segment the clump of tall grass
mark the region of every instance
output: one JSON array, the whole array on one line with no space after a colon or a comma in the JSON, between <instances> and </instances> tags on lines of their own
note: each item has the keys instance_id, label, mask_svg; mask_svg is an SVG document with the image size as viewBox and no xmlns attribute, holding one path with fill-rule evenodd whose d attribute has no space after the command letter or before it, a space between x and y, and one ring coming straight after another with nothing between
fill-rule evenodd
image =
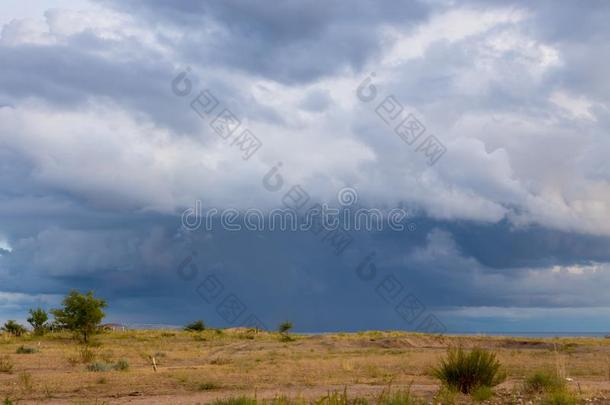
<instances>
[{"instance_id":1,"label":"clump of tall grass","mask_svg":"<svg viewBox=\"0 0 610 405\"><path fill-rule=\"evenodd\" d=\"M411 394L410 385L409 388L405 389L392 390L391 387L383 390L377 399L376 404L379 405L413 405L426 404L426 402L422 400L416 398ZM362 404L368 402L364 399L359 399Z\"/></svg>"},{"instance_id":2,"label":"clump of tall grass","mask_svg":"<svg viewBox=\"0 0 610 405\"><path fill-rule=\"evenodd\" d=\"M114 364L102 362L95 362L87 365L88 371L97 372L102 372L114 370L119 371L125 371L129 369L129 364L126 359L121 359Z\"/></svg>"},{"instance_id":3,"label":"clump of tall grass","mask_svg":"<svg viewBox=\"0 0 610 405\"><path fill-rule=\"evenodd\" d=\"M0 372L8 373L12 373L14 367L13 363L8 355L2 355L4 356L0 356Z\"/></svg>"},{"instance_id":4,"label":"clump of tall grass","mask_svg":"<svg viewBox=\"0 0 610 405\"><path fill-rule=\"evenodd\" d=\"M18 379L19 383L23 392L31 392L33 388L32 377L32 376L28 371L23 371L19 374Z\"/></svg>"},{"instance_id":5,"label":"clump of tall grass","mask_svg":"<svg viewBox=\"0 0 610 405\"><path fill-rule=\"evenodd\" d=\"M565 386L565 381L558 376L558 374L550 371L543 370L539 370L530 375L525 379L524 386L524 391L531 393L539 393L564 390Z\"/></svg>"},{"instance_id":6,"label":"clump of tall grass","mask_svg":"<svg viewBox=\"0 0 610 405\"><path fill-rule=\"evenodd\" d=\"M83 363L87 363L91 362L95 359L97 355L95 351L91 350L88 346L84 346L82 347L81 347L78 353L79 360Z\"/></svg>"},{"instance_id":7,"label":"clump of tall grass","mask_svg":"<svg viewBox=\"0 0 610 405\"><path fill-rule=\"evenodd\" d=\"M434 399L434 403L440 405L452 405L456 404L458 398L458 392L443 385L440 390L435 394Z\"/></svg>"},{"instance_id":8,"label":"clump of tall grass","mask_svg":"<svg viewBox=\"0 0 610 405\"><path fill-rule=\"evenodd\" d=\"M382 391L380 395L374 400L370 402L367 398L361 397L349 397L346 388L342 391L333 391L311 402L299 397L295 398L291 398L286 396L278 396L270 400L260 400L255 397L240 396L221 399L212 402L213 405L255 405L259 404L272 405L303 405L307 404L322 405L367 405L371 403L378 405L422 405L427 403L423 400L419 400L412 396L410 389L393 390L389 387Z\"/></svg>"},{"instance_id":9,"label":"clump of tall grass","mask_svg":"<svg viewBox=\"0 0 610 405\"><path fill-rule=\"evenodd\" d=\"M541 403L545 405L575 405L577 401L576 397L569 391L565 381L560 375L560 371L556 372L545 370L539 370L528 376L524 382L524 392L531 394L545 394Z\"/></svg>"},{"instance_id":10,"label":"clump of tall grass","mask_svg":"<svg viewBox=\"0 0 610 405\"><path fill-rule=\"evenodd\" d=\"M87 346L81 346L74 355L73 353L67 357L67 360L72 367L80 363L86 364L91 363L96 359L97 355L96 351L92 350Z\"/></svg>"},{"instance_id":11,"label":"clump of tall grass","mask_svg":"<svg viewBox=\"0 0 610 405\"><path fill-rule=\"evenodd\" d=\"M493 396L493 392L491 388L487 386L481 386L473 390L473 391L471 395L473 400L479 402L486 401L492 398Z\"/></svg>"},{"instance_id":12,"label":"clump of tall grass","mask_svg":"<svg viewBox=\"0 0 610 405\"><path fill-rule=\"evenodd\" d=\"M500 370L500 363L497 359L495 353L489 351L481 348L475 348L470 351L466 351L460 347L456 348L448 348L447 357L441 360L440 365L432 369L432 374L450 389L469 394L477 388L484 386L491 387L498 385L506 378L506 374Z\"/></svg>"},{"instance_id":13,"label":"clump of tall grass","mask_svg":"<svg viewBox=\"0 0 610 405\"><path fill-rule=\"evenodd\" d=\"M544 397L542 401L542 405L577 405L577 400L575 396L566 390L560 390L551 392Z\"/></svg>"},{"instance_id":14,"label":"clump of tall grass","mask_svg":"<svg viewBox=\"0 0 610 405\"><path fill-rule=\"evenodd\" d=\"M212 405L257 405L257 399L255 398L249 398L245 396L241 396L239 397L235 397L223 399L219 399L212 402Z\"/></svg>"},{"instance_id":15,"label":"clump of tall grass","mask_svg":"<svg viewBox=\"0 0 610 405\"><path fill-rule=\"evenodd\" d=\"M368 401L356 398L357 399L348 400L347 389L342 392L336 392L338 391L331 392L314 402L317 405L342 405L355 404L364 405L368 403Z\"/></svg>"}]
</instances>

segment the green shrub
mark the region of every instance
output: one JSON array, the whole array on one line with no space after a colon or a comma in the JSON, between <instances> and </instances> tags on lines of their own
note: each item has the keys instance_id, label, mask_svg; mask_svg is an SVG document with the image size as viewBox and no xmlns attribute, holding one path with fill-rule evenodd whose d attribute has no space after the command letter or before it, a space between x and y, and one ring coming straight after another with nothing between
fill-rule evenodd
<instances>
[{"instance_id":1,"label":"green shrub","mask_svg":"<svg viewBox=\"0 0 610 405\"><path fill-rule=\"evenodd\" d=\"M106 363L100 362L96 362L88 365L87 364L87 369L88 371L97 372L104 372L112 370L114 368L113 365Z\"/></svg>"},{"instance_id":2,"label":"green shrub","mask_svg":"<svg viewBox=\"0 0 610 405\"><path fill-rule=\"evenodd\" d=\"M565 383L556 373L543 370L535 372L526 378L524 385L524 391L531 393L538 393L556 391L563 390L565 387Z\"/></svg>"},{"instance_id":3,"label":"green shrub","mask_svg":"<svg viewBox=\"0 0 610 405\"><path fill-rule=\"evenodd\" d=\"M379 405L415 405L425 403L424 401L421 401L413 397L409 389L403 389L394 391L393 392L389 386L388 389L384 389L381 393L377 399L376 404ZM361 402L365 400L360 399Z\"/></svg>"},{"instance_id":4,"label":"green shrub","mask_svg":"<svg viewBox=\"0 0 610 405\"><path fill-rule=\"evenodd\" d=\"M21 345L16 349L16 353L19 354L29 354L36 353L38 350L36 348L32 347L28 347Z\"/></svg>"},{"instance_id":5,"label":"green shrub","mask_svg":"<svg viewBox=\"0 0 610 405\"><path fill-rule=\"evenodd\" d=\"M200 383L197 388L198 388L199 391L203 391L214 390L219 388L221 387L217 384L212 382L206 382L204 383Z\"/></svg>"},{"instance_id":6,"label":"green shrub","mask_svg":"<svg viewBox=\"0 0 610 405\"><path fill-rule=\"evenodd\" d=\"M127 360L125 359L120 359L114 364L113 368L118 371L127 371L129 368L129 364Z\"/></svg>"},{"instance_id":7,"label":"green shrub","mask_svg":"<svg viewBox=\"0 0 610 405\"><path fill-rule=\"evenodd\" d=\"M3 325L2 330L8 333L18 337L26 333L27 331L24 326L20 325L20 324L13 320L9 320Z\"/></svg>"},{"instance_id":8,"label":"green shrub","mask_svg":"<svg viewBox=\"0 0 610 405\"><path fill-rule=\"evenodd\" d=\"M289 342L294 341L294 338L290 336L288 332L293 328L293 324L291 322L285 321L287 322L282 322L278 327L278 331L280 335L280 341L283 342Z\"/></svg>"},{"instance_id":9,"label":"green shrub","mask_svg":"<svg viewBox=\"0 0 610 405\"><path fill-rule=\"evenodd\" d=\"M288 321L284 322L282 322L278 327L278 332L282 334L284 334L290 331L293 327L293 323Z\"/></svg>"},{"instance_id":10,"label":"green shrub","mask_svg":"<svg viewBox=\"0 0 610 405\"><path fill-rule=\"evenodd\" d=\"M442 359L440 365L432 370L433 375L449 388L459 391L465 394L469 394L475 389L482 386L492 387L499 384L505 379L506 375L500 371L500 364L496 357L495 353L479 348L475 348L468 352L464 351L461 347L456 348L449 348L445 359Z\"/></svg>"},{"instance_id":11,"label":"green shrub","mask_svg":"<svg viewBox=\"0 0 610 405\"><path fill-rule=\"evenodd\" d=\"M258 401L254 398L249 398L245 396L241 396L239 397L235 397L223 399L219 399L211 403L214 405L256 405Z\"/></svg>"},{"instance_id":12,"label":"green shrub","mask_svg":"<svg viewBox=\"0 0 610 405\"><path fill-rule=\"evenodd\" d=\"M480 386L473 390L471 395L474 401L485 401L491 399L493 396L493 392L491 388L486 386Z\"/></svg>"},{"instance_id":13,"label":"green shrub","mask_svg":"<svg viewBox=\"0 0 610 405\"><path fill-rule=\"evenodd\" d=\"M576 405L577 401L574 395L565 390L557 390L559 391L554 391L546 395L542 402L543 405Z\"/></svg>"},{"instance_id":14,"label":"green shrub","mask_svg":"<svg viewBox=\"0 0 610 405\"><path fill-rule=\"evenodd\" d=\"M202 320L198 320L189 324L184 327L184 330L189 331L200 332L206 329L203 321Z\"/></svg>"}]
</instances>

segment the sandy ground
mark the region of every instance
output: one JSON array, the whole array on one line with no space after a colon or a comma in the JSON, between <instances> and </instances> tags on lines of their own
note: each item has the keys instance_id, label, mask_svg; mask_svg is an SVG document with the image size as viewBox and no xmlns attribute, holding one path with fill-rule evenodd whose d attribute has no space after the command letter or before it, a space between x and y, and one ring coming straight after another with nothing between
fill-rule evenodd
<instances>
[{"instance_id":1,"label":"sandy ground","mask_svg":"<svg viewBox=\"0 0 610 405\"><path fill-rule=\"evenodd\" d=\"M610 403L610 368L610 339L594 338L532 339L494 337L435 336L392 332L372 332L315 336L294 336L294 340L286 342L277 334L260 333L244 330L210 331L199 333L172 331L135 331L106 333L96 336L94 343L88 347L78 344L69 335L61 334L42 337L0 337L0 370L3 360L13 366L10 371L0 371L0 400L7 398L18 404L200 404L242 395L260 399L272 399L282 396L309 401L318 400L330 392L347 390L348 398L363 397L373 401L385 389L409 389L413 395L430 403L439 403L439 384L430 374L430 370L445 353L448 346L485 347L496 352L508 376L507 381L495 388L495 397L487 403L540 403L542 398L526 395L522 389L524 378L536 370L551 370L565 376L569 389L584 403ZM89 371L93 362L109 367L124 358L130 366L127 370ZM19 346L35 348L36 353L16 354ZM472 403L469 397L456 397L456 403ZM154 356L158 371L153 371L152 360Z\"/></svg>"}]
</instances>

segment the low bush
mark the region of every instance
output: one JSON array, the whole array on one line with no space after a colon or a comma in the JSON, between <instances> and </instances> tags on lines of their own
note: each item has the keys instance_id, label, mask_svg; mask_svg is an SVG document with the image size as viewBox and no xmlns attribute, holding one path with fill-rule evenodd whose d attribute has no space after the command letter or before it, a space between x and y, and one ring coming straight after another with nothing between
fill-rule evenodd
<instances>
[{"instance_id":1,"label":"low bush","mask_svg":"<svg viewBox=\"0 0 610 405\"><path fill-rule=\"evenodd\" d=\"M103 362L95 362L87 365L87 370L94 372L103 372L115 370L116 371L126 371L129 369L129 365L128 361L124 359L119 359L115 364Z\"/></svg>"},{"instance_id":2,"label":"low bush","mask_svg":"<svg viewBox=\"0 0 610 405\"><path fill-rule=\"evenodd\" d=\"M563 390L565 387L565 381L563 380L554 372L543 370L539 370L528 376L524 383L524 391L531 393L538 393L556 391Z\"/></svg>"},{"instance_id":3,"label":"low bush","mask_svg":"<svg viewBox=\"0 0 610 405\"><path fill-rule=\"evenodd\" d=\"M288 333L293 327L293 323L288 321L284 321L286 322L282 322L278 327L278 332L281 334Z\"/></svg>"},{"instance_id":4,"label":"low bush","mask_svg":"<svg viewBox=\"0 0 610 405\"><path fill-rule=\"evenodd\" d=\"M16 353L19 354L32 354L37 352L38 351L37 349L33 347L29 347L21 345L16 349Z\"/></svg>"},{"instance_id":5,"label":"low bush","mask_svg":"<svg viewBox=\"0 0 610 405\"><path fill-rule=\"evenodd\" d=\"M222 399L218 399L213 402L212 401L212 405L256 405L258 401L254 398L249 398L245 396L241 396L239 397L235 397Z\"/></svg>"},{"instance_id":6,"label":"low bush","mask_svg":"<svg viewBox=\"0 0 610 405\"><path fill-rule=\"evenodd\" d=\"M13 320L8 320L2 327L1 329L7 333L18 337L26 333L27 331L24 326L20 325L20 324Z\"/></svg>"},{"instance_id":7,"label":"low bush","mask_svg":"<svg viewBox=\"0 0 610 405\"><path fill-rule=\"evenodd\" d=\"M468 352L459 347L457 348L448 348L447 357L441 360L440 365L432 370L432 374L446 386L451 389L456 390L465 394L469 394L477 388L482 386L491 387L495 386L502 382L506 376L500 369L500 364L496 357L495 353L479 348L475 348Z\"/></svg>"},{"instance_id":8,"label":"low bush","mask_svg":"<svg viewBox=\"0 0 610 405\"><path fill-rule=\"evenodd\" d=\"M197 388L198 388L199 391L205 391L218 389L221 387L217 384L212 382L207 382L203 383L200 383Z\"/></svg>"},{"instance_id":9,"label":"low bush","mask_svg":"<svg viewBox=\"0 0 610 405\"><path fill-rule=\"evenodd\" d=\"M113 368L118 371L127 371L129 368L129 364L127 360L125 359L120 359L114 364Z\"/></svg>"},{"instance_id":10,"label":"low bush","mask_svg":"<svg viewBox=\"0 0 610 405\"><path fill-rule=\"evenodd\" d=\"M112 364L105 363L101 362L95 362L87 365L87 370L93 372L103 372L110 371L114 368Z\"/></svg>"},{"instance_id":11,"label":"low bush","mask_svg":"<svg viewBox=\"0 0 610 405\"><path fill-rule=\"evenodd\" d=\"M189 324L184 327L184 330L189 331L200 332L206 329L203 321L202 320L198 320Z\"/></svg>"},{"instance_id":12,"label":"low bush","mask_svg":"<svg viewBox=\"0 0 610 405\"><path fill-rule=\"evenodd\" d=\"M231 363L231 359L222 357L218 357L210 360L210 364L215 365L226 365Z\"/></svg>"},{"instance_id":13,"label":"low bush","mask_svg":"<svg viewBox=\"0 0 610 405\"><path fill-rule=\"evenodd\" d=\"M471 395L473 400L478 401L486 401L492 398L493 396L493 392L491 388L486 386L481 386L475 389L474 389Z\"/></svg>"}]
</instances>

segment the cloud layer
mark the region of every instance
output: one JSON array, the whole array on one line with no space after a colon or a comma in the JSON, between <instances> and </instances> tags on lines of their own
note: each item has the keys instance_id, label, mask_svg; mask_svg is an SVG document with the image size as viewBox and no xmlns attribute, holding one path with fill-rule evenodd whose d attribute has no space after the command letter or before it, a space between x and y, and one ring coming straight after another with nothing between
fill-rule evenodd
<instances>
[{"instance_id":1,"label":"cloud layer","mask_svg":"<svg viewBox=\"0 0 610 405\"><path fill-rule=\"evenodd\" d=\"M360 0L352 3L287 1L273 7L260 2L140 1L108 1L63 3L61 8L39 9L35 17L9 19L0 33L0 316L16 316L33 301L51 305L69 288L96 289L110 298L113 317L134 322L167 322L205 316L226 323L196 292L197 280L187 283L175 273L183 259L196 250L200 276L215 274L268 324L292 317L305 330L407 327L376 290L353 275L365 255L376 251L377 267L396 277L452 329L498 329L502 319L528 328L551 311L575 329L574 314L590 308L590 328L604 329L608 303L605 292L610 256L610 167L605 153L610 150L607 64L610 9L603 1L578 6L572 2L470 1L457 2L415 1L406 3ZM336 203L337 191L347 186L357 188L361 204L372 207L407 207L416 213L417 231L364 233L339 258L313 235L217 231L188 233L180 225L180 213L201 199L206 207L271 209L282 205L282 197L294 184L303 187L314 201ZM416 144L408 145L383 119L379 105L391 98L426 127L425 137L433 133L447 150L433 166ZM237 120L263 143L247 161L235 141L220 137L211 117L199 117L190 104L205 89ZM264 188L263 179L276 166L285 186L277 193ZM372 101L362 101L356 91L367 77L377 93ZM182 71L191 86L187 95L177 95L171 84Z\"/></svg>"}]
</instances>

